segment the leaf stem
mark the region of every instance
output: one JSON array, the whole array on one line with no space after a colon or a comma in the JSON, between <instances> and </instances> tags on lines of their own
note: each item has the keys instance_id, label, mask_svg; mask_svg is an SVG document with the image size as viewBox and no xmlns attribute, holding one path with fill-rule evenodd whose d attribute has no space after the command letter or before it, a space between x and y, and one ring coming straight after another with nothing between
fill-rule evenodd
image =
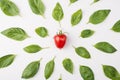
<instances>
[{"instance_id":1,"label":"leaf stem","mask_svg":"<svg viewBox=\"0 0 120 80\"><path fill-rule=\"evenodd\" d=\"M95 3L93 2L91 3L89 4L92 5Z\"/></svg>"},{"instance_id":2,"label":"leaf stem","mask_svg":"<svg viewBox=\"0 0 120 80\"><path fill-rule=\"evenodd\" d=\"M42 59L41 57L39 61L38 59L39 63Z\"/></svg>"},{"instance_id":3,"label":"leaf stem","mask_svg":"<svg viewBox=\"0 0 120 80\"><path fill-rule=\"evenodd\" d=\"M72 3L69 3L68 6L71 6Z\"/></svg>"},{"instance_id":4,"label":"leaf stem","mask_svg":"<svg viewBox=\"0 0 120 80\"><path fill-rule=\"evenodd\" d=\"M53 58L53 61L56 57L55 55Z\"/></svg>"},{"instance_id":5,"label":"leaf stem","mask_svg":"<svg viewBox=\"0 0 120 80\"><path fill-rule=\"evenodd\" d=\"M62 74L60 74L60 79L62 79Z\"/></svg>"},{"instance_id":6,"label":"leaf stem","mask_svg":"<svg viewBox=\"0 0 120 80\"><path fill-rule=\"evenodd\" d=\"M62 80L62 74L60 74L60 76L58 80Z\"/></svg>"},{"instance_id":7,"label":"leaf stem","mask_svg":"<svg viewBox=\"0 0 120 80\"><path fill-rule=\"evenodd\" d=\"M28 35L25 36L28 38L30 38L30 36Z\"/></svg>"},{"instance_id":8,"label":"leaf stem","mask_svg":"<svg viewBox=\"0 0 120 80\"><path fill-rule=\"evenodd\" d=\"M42 17L45 19L46 19L45 15L43 13Z\"/></svg>"},{"instance_id":9,"label":"leaf stem","mask_svg":"<svg viewBox=\"0 0 120 80\"><path fill-rule=\"evenodd\" d=\"M18 16L22 17L21 14L18 14Z\"/></svg>"},{"instance_id":10,"label":"leaf stem","mask_svg":"<svg viewBox=\"0 0 120 80\"><path fill-rule=\"evenodd\" d=\"M76 47L72 45L73 48L77 48Z\"/></svg>"},{"instance_id":11,"label":"leaf stem","mask_svg":"<svg viewBox=\"0 0 120 80\"><path fill-rule=\"evenodd\" d=\"M51 47L45 47L41 49L47 49Z\"/></svg>"},{"instance_id":12,"label":"leaf stem","mask_svg":"<svg viewBox=\"0 0 120 80\"><path fill-rule=\"evenodd\" d=\"M11 54L15 57L18 55L16 54Z\"/></svg>"},{"instance_id":13,"label":"leaf stem","mask_svg":"<svg viewBox=\"0 0 120 80\"><path fill-rule=\"evenodd\" d=\"M61 29L62 27L61 26L61 22L59 20L59 25Z\"/></svg>"},{"instance_id":14,"label":"leaf stem","mask_svg":"<svg viewBox=\"0 0 120 80\"><path fill-rule=\"evenodd\" d=\"M89 24L91 22L89 21L85 24Z\"/></svg>"}]
</instances>

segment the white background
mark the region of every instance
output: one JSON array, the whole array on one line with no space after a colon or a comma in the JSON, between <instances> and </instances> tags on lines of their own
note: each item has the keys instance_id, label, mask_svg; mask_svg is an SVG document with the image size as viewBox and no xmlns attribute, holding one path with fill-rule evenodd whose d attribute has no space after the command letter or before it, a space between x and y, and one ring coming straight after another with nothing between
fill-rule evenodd
<instances>
[{"instance_id":1,"label":"white background","mask_svg":"<svg viewBox=\"0 0 120 80\"><path fill-rule=\"evenodd\" d=\"M56 56L55 61L55 68L53 73L49 80L57 80L59 77L61 73L62 75L63 80L83 80L79 73L79 66L82 65L88 66L93 70L95 78L95 80L110 80L104 74L102 68L102 64L105 65L109 65L114 66L120 73L120 62L119 64L120 58L120 33L116 33L110 30L114 23L120 19L120 15L119 6L120 0L102 0L99 2L90 6L90 4L94 0L80 0L70 6L68 6L69 2L69 0L43 0L44 3L46 7L46 11L45 13L46 19L38 15L33 14L29 6L28 1L29 0L11 0L19 7L20 11L20 16L11 17L4 15L2 11L0 11L0 32L8 28L13 27L18 27L23 28L27 33L31 37L21 42L10 39L0 34L0 57L1 57L8 54L15 54L17 55L13 64L6 68L0 69L0 80L22 80L21 77L22 72L27 65L31 62L43 58L41 62L40 68L36 76L28 80L45 80L44 76L44 72L45 64ZM61 20L62 27L62 31L70 33L66 35L68 36L67 42L64 48L60 50L56 48L54 44L53 37L59 30L59 24L51 16L53 8L54 8L57 2L61 2L60 3L63 8L64 13L64 17L62 21ZM87 24L86 24L89 19L89 16L95 11L101 9L111 9L111 12L107 18L103 23L97 25ZM107 54L98 50L93 47L93 45L101 41L106 41L110 43L116 47L118 51L113 54ZM30 45L31 44L37 44L41 46L42 47L51 47L48 49L46 49L39 52L35 54L29 54L23 51L23 48L28 45ZM81 22L77 25L73 27L72 27L70 23L71 15L79 9L82 9L83 13L83 18ZM74 50L72 46L73 45L76 47L81 46L85 47L90 53L92 58L90 59L85 59L77 55ZM62 62L64 58L71 58L74 64L74 71L73 75L69 73L63 68L62 63ZM49 37L45 38L44 39L39 37L35 32L34 29L40 26L45 26L49 31ZM84 39L83 39L79 37L80 33L80 32L85 29L91 29L95 31L95 33L92 37Z\"/></svg>"}]
</instances>

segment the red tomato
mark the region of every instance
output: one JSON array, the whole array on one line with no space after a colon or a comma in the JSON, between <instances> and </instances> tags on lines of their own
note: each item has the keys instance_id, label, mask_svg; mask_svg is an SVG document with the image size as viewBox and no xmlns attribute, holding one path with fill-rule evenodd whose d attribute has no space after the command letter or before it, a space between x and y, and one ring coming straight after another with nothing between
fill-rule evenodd
<instances>
[{"instance_id":1,"label":"red tomato","mask_svg":"<svg viewBox=\"0 0 120 80\"><path fill-rule=\"evenodd\" d=\"M54 36L54 40L56 47L60 49L63 48L66 42L67 36L66 35L61 32L63 31L60 31L59 34L58 34Z\"/></svg>"}]
</instances>

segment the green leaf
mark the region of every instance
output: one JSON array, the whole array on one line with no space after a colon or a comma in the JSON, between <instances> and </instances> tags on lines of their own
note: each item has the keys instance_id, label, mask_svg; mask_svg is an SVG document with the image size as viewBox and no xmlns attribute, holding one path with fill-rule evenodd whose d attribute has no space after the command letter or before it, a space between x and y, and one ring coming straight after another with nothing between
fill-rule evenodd
<instances>
[{"instance_id":1,"label":"green leaf","mask_svg":"<svg viewBox=\"0 0 120 80\"><path fill-rule=\"evenodd\" d=\"M120 32L120 20L119 20L113 25L112 30L116 32Z\"/></svg>"},{"instance_id":2,"label":"green leaf","mask_svg":"<svg viewBox=\"0 0 120 80\"><path fill-rule=\"evenodd\" d=\"M44 73L45 78L48 79L52 74L54 70L54 64L55 66L54 59L50 61L46 64L45 68Z\"/></svg>"},{"instance_id":3,"label":"green leaf","mask_svg":"<svg viewBox=\"0 0 120 80\"><path fill-rule=\"evenodd\" d=\"M44 17L45 10L45 6L43 2L41 1L43 0L29 0L29 4L31 9L34 14L40 15Z\"/></svg>"},{"instance_id":4,"label":"green leaf","mask_svg":"<svg viewBox=\"0 0 120 80\"><path fill-rule=\"evenodd\" d=\"M28 39L28 36L26 32L22 29L21 28L13 27L14 28L9 28L1 32L1 34L2 34L7 37L18 41L22 41L26 39L27 37Z\"/></svg>"},{"instance_id":5,"label":"green leaf","mask_svg":"<svg viewBox=\"0 0 120 80\"><path fill-rule=\"evenodd\" d=\"M6 55L0 58L0 68L4 68L7 67L13 63L15 56L14 54L8 54L10 55Z\"/></svg>"},{"instance_id":6,"label":"green leaf","mask_svg":"<svg viewBox=\"0 0 120 80\"><path fill-rule=\"evenodd\" d=\"M58 80L62 80L60 77Z\"/></svg>"},{"instance_id":7,"label":"green leaf","mask_svg":"<svg viewBox=\"0 0 120 80\"><path fill-rule=\"evenodd\" d=\"M72 26L75 26L76 25L81 21L82 17L82 10L81 9L72 14L71 18L71 22Z\"/></svg>"},{"instance_id":8,"label":"green leaf","mask_svg":"<svg viewBox=\"0 0 120 80\"><path fill-rule=\"evenodd\" d=\"M94 0L94 4L95 3L99 1L101 0Z\"/></svg>"},{"instance_id":9,"label":"green leaf","mask_svg":"<svg viewBox=\"0 0 120 80\"><path fill-rule=\"evenodd\" d=\"M79 0L70 0L70 3L74 3Z\"/></svg>"},{"instance_id":10,"label":"green leaf","mask_svg":"<svg viewBox=\"0 0 120 80\"><path fill-rule=\"evenodd\" d=\"M54 9L53 8L52 16L55 20L60 22L63 18L64 16L63 10L60 4L61 3L57 3Z\"/></svg>"},{"instance_id":11,"label":"green leaf","mask_svg":"<svg viewBox=\"0 0 120 80\"><path fill-rule=\"evenodd\" d=\"M75 52L80 56L87 59L91 58L90 54L86 48L82 47L77 47L76 49L75 47Z\"/></svg>"},{"instance_id":12,"label":"green leaf","mask_svg":"<svg viewBox=\"0 0 120 80\"><path fill-rule=\"evenodd\" d=\"M79 70L81 75L84 80L94 80L94 74L92 70L87 66L80 66Z\"/></svg>"},{"instance_id":13,"label":"green leaf","mask_svg":"<svg viewBox=\"0 0 120 80\"><path fill-rule=\"evenodd\" d=\"M107 53L113 53L117 51L117 49L109 43L107 42L99 42L97 43L93 46L97 49Z\"/></svg>"},{"instance_id":14,"label":"green leaf","mask_svg":"<svg viewBox=\"0 0 120 80\"><path fill-rule=\"evenodd\" d=\"M5 14L9 16L14 16L19 15L19 9L16 5L16 3L15 5L12 1L6 0L2 0L0 3L1 10L5 13L3 14Z\"/></svg>"},{"instance_id":15,"label":"green leaf","mask_svg":"<svg viewBox=\"0 0 120 80\"><path fill-rule=\"evenodd\" d=\"M43 49L43 48L38 45L34 44L30 44L32 45L29 45L24 48L23 47L24 51L26 51L28 53L36 53Z\"/></svg>"},{"instance_id":16,"label":"green leaf","mask_svg":"<svg viewBox=\"0 0 120 80\"><path fill-rule=\"evenodd\" d=\"M90 16L89 21L90 23L94 24L98 24L104 21L107 17L111 11L110 9L106 9L102 10L99 10L95 12Z\"/></svg>"},{"instance_id":17,"label":"green leaf","mask_svg":"<svg viewBox=\"0 0 120 80\"><path fill-rule=\"evenodd\" d=\"M117 70L112 66L107 65L103 65L103 69L105 76L111 79L115 77L119 76L119 74Z\"/></svg>"},{"instance_id":18,"label":"green leaf","mask_svg":"<svg viewBox=\"0 0 120 80\"><path fill-rule=\"evenodd\" d=\"M58 80L62 80L60 77Z\"/></svg>"},{"instance_id":19,"label":"green leaf","mask_svg":"<svg viewBox=\"0 0 120 80\"><path fill-rule=\"evenodd\" d=\"M92 36L94 33L94 31L89 29L86 29L82 31L80 36L83 38L87 38Z\"/></svg>"},{"instance_id":20,"label":"green leaf","mask_svg":"<svg viewBox=\"0 0 120 80\"><path fill-rule=\"evenodd\" d=\"M94 0L91 4L91 5L100 1L101 0Z\"/></svg>"},{"instance_id":21,"label":"green leaf","mask_svg":"<svg viewBox=\"0 0 120 80\"><path fill-rule=\"evenodd\" d=\"M120 76L119 77L115 77L111 79L113 80L120 80Z\"/></svg>"},{"instance_id":22,"label":"green leaf","mask_svg":"<svg viewBox=\"0 0 120 80\"><path fill-rule=\"evenodd\" d=\"M22 78L28 79L34 77L37 73L39 69L40 63L40 61L34 61L30 63L29 63L25 69L24 70L22 74Z\"/></svg>"},{"instance_id":23,"label":"green leaf","mask_svg":"<svg viewBox=\"0 0 120 80\"><path fill-rule=\"evenodd\" d=\"M73 74L73 63L71 59L67 58L65 59L64 59L62 63L64 68L65 68L65 70L72 74Z\"/></svg>"},{"instance_id":24,"label":"green leaf","mask_svg":"<svg viewBox=\"0 0 120 80\"><path fill-rule=\"evenodd\" d=\"M35 29L35 31L40 37L44 38L48 36L48 30L44 27L39 27Z\"/></svg>"}]
</instances>

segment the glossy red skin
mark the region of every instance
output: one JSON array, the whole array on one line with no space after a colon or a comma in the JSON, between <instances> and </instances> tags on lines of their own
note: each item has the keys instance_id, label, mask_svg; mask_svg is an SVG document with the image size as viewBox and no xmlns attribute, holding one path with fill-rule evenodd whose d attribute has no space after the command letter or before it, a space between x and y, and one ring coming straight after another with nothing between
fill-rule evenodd
<instances>
[{"instance_id":1,"label":"glossy red skin","mask_svg":"<svg viewBox=\"0 0 120 80\"><path fill-rule=\"evenodd\" d=\"M63 48L66 42L67 36L64 34L58 34L54 36L54 40L56 47L60 49Z\"/></svg>"}]
</instances>

